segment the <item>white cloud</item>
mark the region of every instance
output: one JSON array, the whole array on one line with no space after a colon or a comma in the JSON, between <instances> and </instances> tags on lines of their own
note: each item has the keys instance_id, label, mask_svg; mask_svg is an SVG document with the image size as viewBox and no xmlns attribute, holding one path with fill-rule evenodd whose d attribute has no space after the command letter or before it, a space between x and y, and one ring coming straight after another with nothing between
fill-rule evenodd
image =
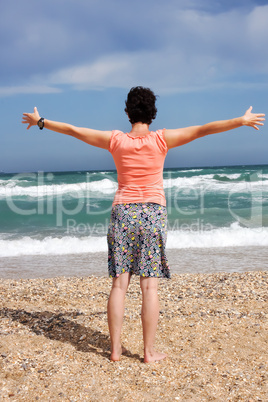
<instances>
[{"instance_id":1,"label":"white cloud","mask_svg":"<svg viewBox=\"0 0 268 402\"><path fill-rule=\"evenodd\" d=\"M194 1L190 2L170 0L166 3L156 0L150 26L146 22L149 15L141 13L139 21L134 17L142 7L138 1L137 10L131 2L132 21L124 19L126 8L120 9L117 1L117 10L111 10L109 26L107 10L100 27L100 20L93 21L98 12L93 7L99 7L97 2L88 6L87 12L92 8L90 24L82 29L76 24L70 24L70 14L66 24L64 19L52 21L50 32L46 36L45 45L41 48L45 63L33 71L29 70L28 86L12 86L0 88L0 96L22 93L46 93L59 91L62 86L69 86L77 90L113 87L128 88L133 85L144 85L151 86L159 92L195 91L222 87L228 85L238 86L242 85L250 87L259 75L268 73L268 55L266 42L268 35L268 6L233 8L215 13L209 11L207 0L201 2L207 11ZM42 36L35 23L36 35L31 35L30 24L24 32L31 50L31 57L38 58L32 49L39 46ZM85 10L87 6L81 4L80 8ZM43 82L43 88L36 84ZM40 25L45 29L45 22ZM45 21L50 21L47 16Z\"/></svg>"},{"instance_id":2,"label":"white cloud","mask_svg":"<svg viewBox=\"0 0 268 402\"><path fill-rule=\"evenodd\" d=\"M145 85L153 87L159 92L189 92L230 86L247 88L261 87L262 83L254 83L257 76L268 72L268 54L266 44L266 39L268 35L268 6L256 7L250 11L233 10L215 15L195 10L179 10L175 13L164 16L165 20L169 19L168 29L163 29L164 45L152 50L144 50L117 52L100 56L90 63L86 63L69 68L61 69L47 77L49 85L65 84L80 90L92 88L121 87L128 88L133 85Z\"/></svg>"},{"instance_id":3,"label":"white cloud","mask_svg":"<svg viewBox=\"0 0 268 402\"><path fill-rule=\"evenodd\" d=\"M58 93L62 90L56 87L49 86L31 85L26 85L24 86L14 86L0 87L0 97L10 96L14 95L25 94L39 94Z\"/></svg>"},{"instance_id":4,"label":"white cloud","mask_svg":"<svg viewBox=\"0 0 268 402\"><path fill-rule=\"evenodd\" d=\"M139 56L128 54L113 54L111 55L104 56L94 61L94 62L63 69L49 75L47 79L51 83L56 85L63 84L72 85L79 89L91 87L123 86L126 79L126 75L130 76L133 71L133 60Z\"/></svg>"},{"instance_id":5,"label":"white cloud","mask_svg":"<svg viewBox=\"0 0 268 402\"><path fill-rule=\"evenodd\" d=\"M49 85L70 85L74 88L80 90L92 88L120 87L127 88L132 85L150 85L156 87L160 90L176 91L176 89L188 88L190 84L192 89L201 85L209 81L202 76L207 75L210 79L214 74L213 68L208 67L209 64L213 63L213 59L200 60L197 55L192 57L190 64L188 59L184 57L183 53L176 52L172 49L168 49L160 52L156 51L147 52L143 51L133 52L128 52L113 54L102 57L91 63L60 70L50 75L45 79ZM198 70L198 75L196 72L196 63L199 63Z\"/></svg>"}]
</instances>

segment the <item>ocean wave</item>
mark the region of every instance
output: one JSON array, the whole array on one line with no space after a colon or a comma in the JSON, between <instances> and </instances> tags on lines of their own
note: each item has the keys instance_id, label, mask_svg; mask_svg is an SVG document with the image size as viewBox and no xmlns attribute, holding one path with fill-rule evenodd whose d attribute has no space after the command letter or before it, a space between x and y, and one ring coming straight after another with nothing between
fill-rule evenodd
<instances>
[{"instance_id":1,"label":"ocean wave","mask_svg":"<svg viewBox=\"0 0 268 402\"><path fill-rule=\"evenodd\" d=\"M224 175L206 174L208 175L204 175L189 177L181 177L170 179L164 179L163 182L165 189L175 188L196 189L219 191L228 191L233 189L238 190L252 187L257 188L268 191L268 181L263 181L261 177L255 178L255 176L253 181L247 180L239 180L241 177L241 175L233 174L228 176Z\"/></svg>"},{"instance_id":2,"label":"ocean wave","mask_svg":"<svg viewBox=\"0 0 268 402\"><path fill-rule=\"evenodd\" d=\"M259 182L262 180L267 181L267 175L260 175L253 173L243 173L239 174L232 174L228 175L224 174L214 174L213 176L213 180L214 180L222 182L251 182L249 183L255 182Z\"/></svg>"},{"instance_id":3,"label":"ocean wave","mask_svg":"<svg viewBox=\"0 0 268 402\"><path fill-rule=\"evenodd\" d=\"M268 228L264 227L256 228L250 228L242 227L236 222L230 225L230 227L216 228L211 230L195 231L171 231L168 233L167 248L173 249L182 248L211 248L217 247L221 248L228 247L268 246Z\"/></svg>"},{"instance_id":4,"label":"ocean wave","mask_svg":"<svg viewBox=\"0 0 268 402\"><path fill-rule=\"evenodd\" d=\"M56 196L64 194L70 194L74 197L83 197L87 195L87 192L98 192L104 194L114 194L118 186L116 182L106 178L98 181L84 182L73 184L58 184L31 186L25 187L18 185L11 185L11 182L4 186L0 186L0 198L6 197L23 196L35 197L39 197Z\"/></svg>"},{"instance_id":5,"label":"ocean wave","mask_svg":"<svg viewBox=\"0 0 268 402\"><path fill-rule=\"evenodd\" d=\"M6 257L28 255L59 255L72 254L89 253L107 251L107 242L106 237L89 237L79 238L67 236L61 238L47 237L42 240L32 239L31 237L25 236L20 239L14 240L0 240L0 257Z\"/></svg>"},{"instance_id":6,"label":"ocean wave","mask_svg":"<svg viewBox=\"0 0 268 402\"><path fill-rule=\"evenodd\" d=\"M205 170L202 168L199 169L192 169L180 170L177 172L182 173L187 172L188 173L197 172Z\"/></svg>"},{"instance_id":7,"label":"ocean wave","mask_svg":"<svg viewBox=\"0 0 268 402\"><path fill-rule=\"evenodd\" d=\"M86 197L88 192L98 193L106 195L114 194L118 187L117 182L106 177L101 180L87 181L78 183L62 184L51 184L33 185L33 181L13 179L5 180L0 180L0 198L25 196L30 197L46 197L51 196L56 197L65 194L70 195L75 198ZM167 178L163 180L164 189L189 189L193 188L196 190L200 189L210 191L229 191L234 189L237 191L248 189L250 187L264 191L268 191L268 175L256 176L258 175L232 174L206 174L202 175L189 177L184 176L175 178Z\"/></svg>"},{"instance_id":8,"label":"ocean wave","mask_svg":"<svg viewBox=\"0 0 268 402\"><path fill-rule=\"evenodd\" d=\"M268 228L249 228L241 227L238 223L234 223L229 227L219 228L210 230L196 231L184 231L180 230L168 232L167 249L204 248L212 248L219 247L219 248L240 246L238 247L259 246L268 246ZM54 255L75 254L101 252L107 252L107 243L106 236L98 237L84 236L86 237L74 237L68 236L60 238L54 237L46 237L42 240L33 239L29 236L13 240L0 240L0 257L6 257L26 255Z\"/></svg>"}]
</instances>

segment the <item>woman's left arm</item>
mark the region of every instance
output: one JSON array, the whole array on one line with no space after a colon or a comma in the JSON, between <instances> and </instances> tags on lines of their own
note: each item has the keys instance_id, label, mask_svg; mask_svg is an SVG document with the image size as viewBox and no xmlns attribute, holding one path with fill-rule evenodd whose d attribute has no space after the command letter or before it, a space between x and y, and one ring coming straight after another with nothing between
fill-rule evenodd
<instances>
[{"instance_id":1,"label":"woman's left arm","mask_svg":"<svg viewBox=\"0 0 268 402\"><path fill-rule=\"evenodd\" d=\"M216 121L203 125L197 126L193 126L172 130L165 130L165 137L167 145L169 149L175 147L180 146L207 135L219 133L231 130L240 127L244 125L253 127L257 130L259 130L258 126L262 126L263 124L265 114L257 114L251 113L252 109L252 105L245 113L243 116L237 118L226 120Z\"/></svg>"},{"instance_id":2,"label":"woman's left arm","mask_svg":"<svg viewBox=\"0 0 268 402\"><path fill-rule=\"evenodd\" d=\"M60 133L72 136L76 138L93 146L100 147L100 148L109 149L109 145L112 131L104 131L85 128L74 126L70 124L44 119L44 128ZM37 124L40 119L40 116L36 107L34 109L34 113L23 113L22 123L28 124L27 129Z\"/></svg>"}]
</instances>

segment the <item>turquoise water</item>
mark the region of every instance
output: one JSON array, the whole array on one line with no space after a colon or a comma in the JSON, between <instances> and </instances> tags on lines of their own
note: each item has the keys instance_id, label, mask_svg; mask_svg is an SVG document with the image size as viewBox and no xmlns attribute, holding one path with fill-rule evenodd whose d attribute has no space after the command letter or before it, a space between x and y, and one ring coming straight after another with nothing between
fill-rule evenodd
<instances>
[{"instance_id":1,"label":"turquoise water","mask_svg":"<svg viewBox=\"0 0 268 402\"><path fill-rule=\"evenodd\" d=\"M91 171L87 172L63 172L15 174L0 174L0 257L10 257L30 255L56 255L89 253L106 251L106 233L113 197L117 187L115 171ZM236 166L196 168L177 168L164 170L164 187L167 201L168 219L168 249L240 247L268 246L268 165L255 166Z\"/></svg>"}]
</instances>

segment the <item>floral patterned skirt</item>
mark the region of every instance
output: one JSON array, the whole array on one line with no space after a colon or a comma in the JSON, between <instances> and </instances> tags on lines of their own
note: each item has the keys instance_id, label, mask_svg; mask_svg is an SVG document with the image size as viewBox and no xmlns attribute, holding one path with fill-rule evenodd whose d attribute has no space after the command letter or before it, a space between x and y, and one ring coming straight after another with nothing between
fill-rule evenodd
<instances>
[{"instance_id":1,"label":"floral patterned skirt","mask_svg":"<svg viewBox=\"0 0 268 402\"><path fill-rule=\"evenodd\" d=\"M165 250L167 235L167 214L166 207L155 203L130 203L128 204L119 204L112 207L110 223L109 224L107 237L108 245L108 269L110 277L116 277L125 272L146 277L159 277L170 278L170 270L167 259Z\"/></svg>"}]
</instances>

